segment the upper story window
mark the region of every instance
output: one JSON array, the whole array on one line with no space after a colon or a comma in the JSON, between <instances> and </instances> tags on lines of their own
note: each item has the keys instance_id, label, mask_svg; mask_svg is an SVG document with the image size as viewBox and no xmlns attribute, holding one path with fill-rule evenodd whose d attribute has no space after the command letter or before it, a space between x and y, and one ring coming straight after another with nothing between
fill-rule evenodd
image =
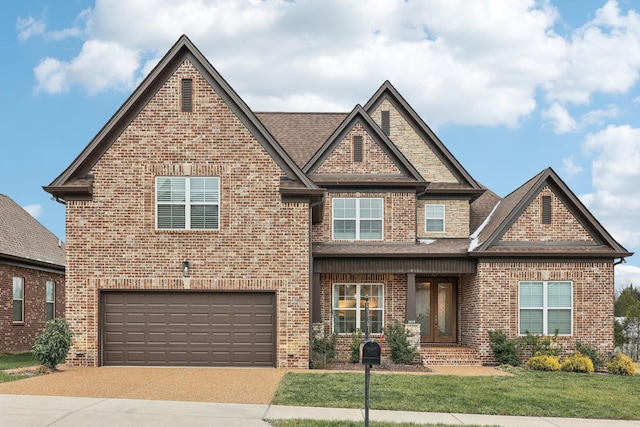
<instances>
[{"instance_id":1,"label":"upper story window","mask_svg":"<svg viewBox=\"0 0 640 427\"><path fill-rule=\"evenodd\" d=\"M46 308L45 306L46 314L46 321L53 320L55 316L55 283L51 281L47 281L45 287L46 287L45 292L45 300Z\"/></svg>"},{"instance_id":2,"label":"upper story window","mask_svg":"<svg viewBox=\"0 0 640 427\"><path fill-rule=\"evenodd\" d=\"M554 335L557 330L558 335L572 335L572 281L526 281L519 283L519 333L523 335L527 333L538 335Z\"/></svg>"},{"instance_id":3,"label":"upper story window","mask_svg":"<svg viewBox=\"0 0 640 427\"><path fill-rule=\"evenodd\" d=\"M13 277L13 323L24 323L24 277Z\"/></svg>"},{"instance_id":4,"label":"upper story window","mask_svg":"<svg viewBox=\"0 0 640 427\"><path fill-rule=\"evenodd\" d=\"M434 232L441 233L445 231L445 205L439 204L426 204L425 207L425 232Z\"/></svg>"},{"instance_id":5,"label":"upper story window","mask_svg":"<svg viewBox=\"0 0 640 427\"><path fill-rule=\"evenodd\" d=\"M156 177L156 228L160 230L170 229L175 230L219 230L219 177Z\"/></svg>"},{"instance_id":6,"label":"upper story window","mask_svg":"<svg viewBox=\"0 0 640 427\"><path fill-rule=\"evenodd\" d=\"M333 198L333 240L383 240L383 198Z\"/></svg>"}]
</instances>

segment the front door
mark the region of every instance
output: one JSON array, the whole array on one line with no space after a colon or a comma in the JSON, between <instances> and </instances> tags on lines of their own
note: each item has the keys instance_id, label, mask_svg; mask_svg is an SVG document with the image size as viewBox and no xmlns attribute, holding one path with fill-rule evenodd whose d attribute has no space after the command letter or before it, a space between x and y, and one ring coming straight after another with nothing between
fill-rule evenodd
<instances>
[{"instance_id":1,"label":"front door","mask_svg":"<svg viewBox=\"0 0 640 427\"><path fill-rule=\"evenodd\" d=\"M455 280L451 279L430 279L420 280L416 279L416 309L417 321L421 327L421 342L426 343L451 343L456 342L456 301L457 297Z\"/></svg>"}]
</instances>

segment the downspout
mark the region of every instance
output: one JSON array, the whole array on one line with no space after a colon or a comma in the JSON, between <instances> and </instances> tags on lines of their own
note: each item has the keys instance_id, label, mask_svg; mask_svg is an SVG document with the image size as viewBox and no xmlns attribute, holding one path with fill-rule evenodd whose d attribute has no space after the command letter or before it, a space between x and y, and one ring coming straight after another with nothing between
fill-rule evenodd
<instances>
[{"instance_id":1,"label":"downspout","mask_svg":"<svg viewBox=\"0 0 640 427\"><path fill-rule=\"evenodd\" d=\"M626 263L626 259L624 258L620 258L620 260L616 262L613 263L614 268L617 265L621 264Z\"/></svg>"},{"instance_id":2,"label":"downspout","mask_svg":"<svg viewBox=\"0 0 640 427\"><path fill-rule=\"evenodd\" d=\"M309 294L309 321L308 325L309 331L309 355L308 359L309 369L312 365L313 351L313 321L312 310L314 305L313 292L314 281L313 276L314 276L313 263L314 265L312 249L313 208L323 203L324 203L324 195L322 195L317 202L311 202L312 198L310 196L309 215L308 249L309 253L309 286L308 290Z\"/></svg>"}]
</instances>

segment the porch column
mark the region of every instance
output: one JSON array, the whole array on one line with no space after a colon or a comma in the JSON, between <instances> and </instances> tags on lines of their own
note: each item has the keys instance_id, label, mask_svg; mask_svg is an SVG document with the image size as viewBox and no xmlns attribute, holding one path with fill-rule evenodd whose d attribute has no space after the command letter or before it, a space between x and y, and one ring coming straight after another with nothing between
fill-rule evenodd
<instances>
[{"instance_id":1,"label":"porch column","mask_svg":"<svg viewBox=\"0 0 640 427\"><path fill-rule=\"evenodd\" d=\"M320 277L320 273L314 273L313 275L311 296L312 300L311 311L311 323L318 323L322 322L321 306Z\"/></svg>"},{"instance_id":2,"label":"porch column","mask_svg":"<svg viewBox=\"0 0 640 427\"><path fill-rule=\"evenodd\" d=\"M407 282L406 305L406 323L415 323L416 319L416 299L415 292L416 294L415 276L417 276L413 273L407 273Z\"/></svg>"}]
</instances>

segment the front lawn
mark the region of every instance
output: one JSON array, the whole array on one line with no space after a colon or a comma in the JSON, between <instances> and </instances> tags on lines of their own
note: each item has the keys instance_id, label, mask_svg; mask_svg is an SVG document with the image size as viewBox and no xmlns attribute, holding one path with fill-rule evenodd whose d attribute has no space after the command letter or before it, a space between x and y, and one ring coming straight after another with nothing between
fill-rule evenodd
<instances>
[{"instance_id":1,"label":"front lawn","mask_svg":"<svg viewBox=\"0 0 640 427\"><path fill-rule=\"evenodd\" d=\"M30 353L14 354L0 354L0 383L18 380L27 377L31 375L10 375L4 372L4 370L11 369L34 366L40 365L39 361Z\"/></svg>"},{"instance_id":2,"label":"front lawn","mask_svg":"<svg viewBox=\"0 0 640 427\"><path fill-rule=\"evenodd\" d=\"M598 374L584 374L557 372L518 371L513 377L467 377L436 375L371 374L370 399L370 409L437 412L585 418L620 419L640 419L640 406L636 403L640 392L640 376L628 377ZM279 385L272 404L281 405L362 408L364 403L364 373L287 373Z\"/></svg>"}]
</instances>

